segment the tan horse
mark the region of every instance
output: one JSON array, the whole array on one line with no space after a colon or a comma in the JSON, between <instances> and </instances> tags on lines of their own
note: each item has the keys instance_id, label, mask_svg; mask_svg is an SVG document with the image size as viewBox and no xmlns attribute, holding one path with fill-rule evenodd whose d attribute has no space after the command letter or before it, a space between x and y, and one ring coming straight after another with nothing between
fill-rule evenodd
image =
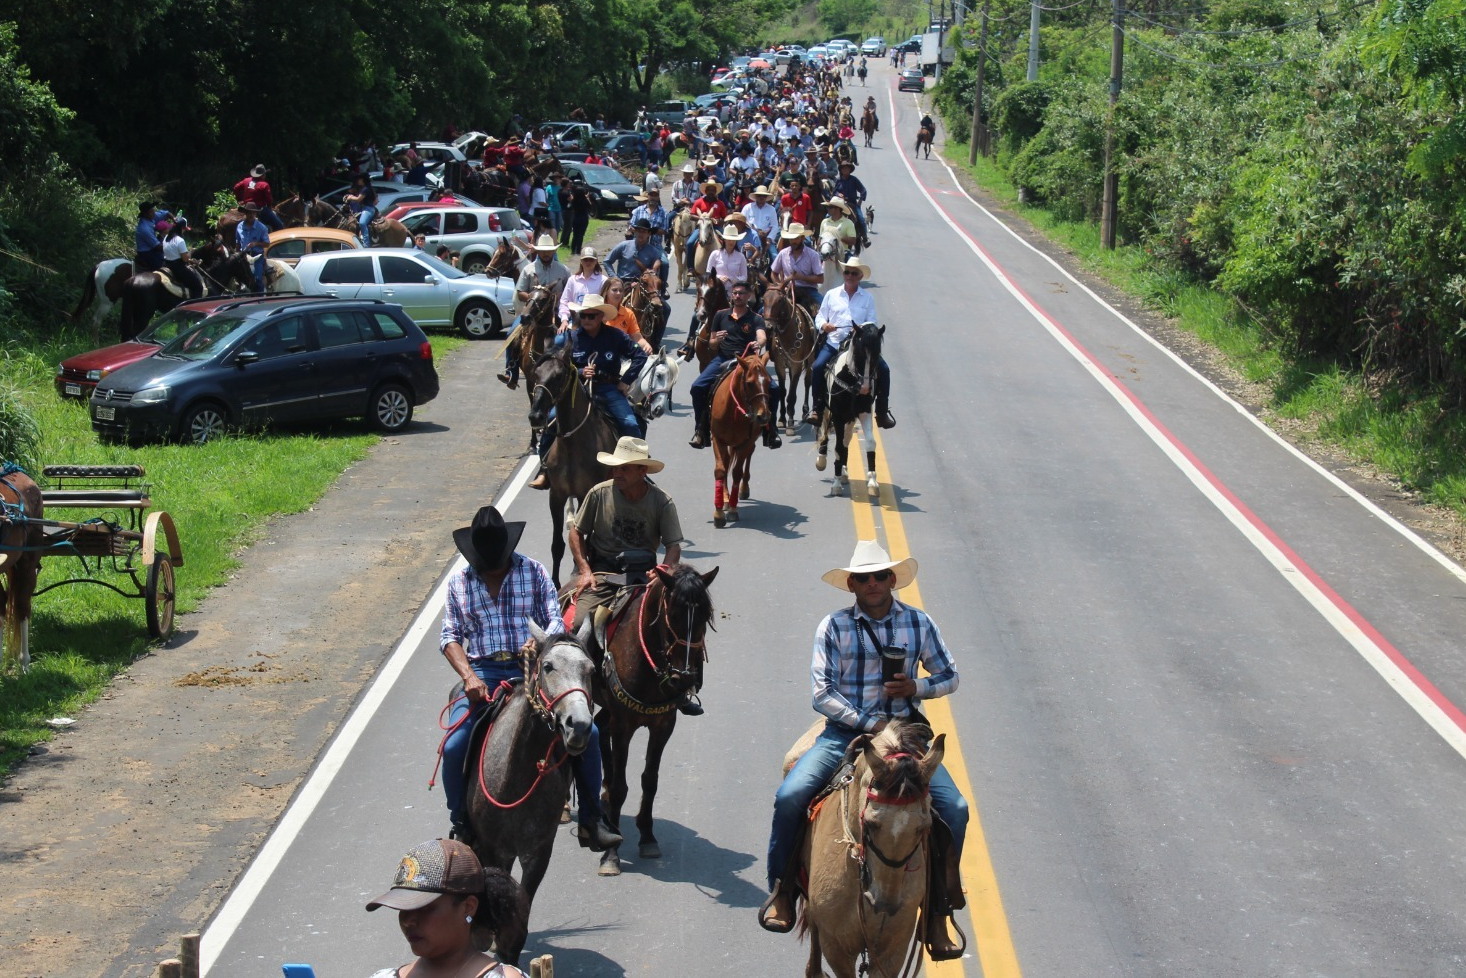
<instances>
[{"instance_id":1,"label":"tan horse","mask_svg":"<svg viewBox=\"0 0 1466 978\"><path fill-rule=\"evenodd\" d=\"M760 354L749 354L738 358L737 363L719 383L712 394L710 412L710 431L715 464L714 526L722 529L729 522L739 522L738 504L740 497L747 498L749 492L751 457L764 428L771 420L769 380L767 372L767 356Z\"/></svg>"},{"instance_id":2,"label":"tan horse","mask_svg":"<svg viewBox=\"0 0 1466 978\"><path fill-rule=\"evenodd\" d=\"M696 222L685 204L679 204L671 221L671 232L673 251L677 266L677 276L679 291L685 291L691 283L692 271L685 259L686 244L696 226Z\"/></svg>"},{"instance_id":3,"label":"tan horse","mask_svg":"<svg viewBox=\"0 0 1466 978\"><path fill-rule=\"evenodd\" d=\"M801 923L811 939L805 978L822 976L822 959L837 978L856 978L858 961L868 956L870 974L892 978L913 971L921 951L918 922L927 894L933 814L929 794L929 782L943 759L945 735L938 735L927 750L932 731L923 724L896 721L876 735L864 735L851 745L858 753L851 779L819 803L799 853L808 880ZM797 757L791 752L785 771Z\"/></svg>"},{"instance_id":4,"label":"tan horse","mask_svg":"<svg viewBox=\"0 0 1466 978\"><path fill-rule=\"evenodd\" d=\"M703 282L707 275L707 267L710 257L720 246L720 240L716 234L717 222L710 216L694 217L699 229L698 243L695 249L692 273L699 283Z\"/></svg>"},{"instance_id":5,"label":"tan horse","mask_svg":"<svg viewBox=\"0 0 1466 978\"><path fill-rule=\"evenodd\" d=\"M13 668L24 674L30 666L29 633L32 601L36 588L44 542L42 526L32 521L44 518L41 489L23 471L0 473L0 671L9 671Z\"/></svg>"},{"instance_id":6,"label":"tan horse","mask_svg":"<svg viewBox=\"0 0 1466 978\"><path fill-rule=\"evenodd\" d=\"M795 301L792 295L792 282L765 292L764 319L769 331L771 356L784 396L777 407L778 422L791 436L798 421L808 413L812 378L805 373L817 349L819 336L813 318L806 309ZM805 378L804 411L796 413L800 377Z\"/></svg>"},{"instance_id":7,"label":"tan horse","mask_svg":"<svg viewBox=\"0 0 1466 978\"><path fill-rule=\"evenodd\" d=\"M932 145L934 137L934 133L932 129L923 126L919 130L913 154L914 158L925 150L925 158L930 159Z\"/></svg>"}]
</instances>

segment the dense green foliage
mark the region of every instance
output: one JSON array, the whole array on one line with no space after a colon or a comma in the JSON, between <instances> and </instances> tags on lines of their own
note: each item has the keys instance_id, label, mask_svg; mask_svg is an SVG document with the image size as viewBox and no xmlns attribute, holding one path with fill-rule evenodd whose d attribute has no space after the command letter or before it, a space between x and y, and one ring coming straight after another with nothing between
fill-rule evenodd
<instances>
[{"instance_id":1,"label":"dense green foliage","mask_svg":"<svg viewBox=\"0 0 1466 978\"><path fill-rule=\"evenodd\" d=\"M1466 119L1466 4L1461 0L1392 0L1377 4L1312 4L1287 0L1226 0L1169 10L1156 4L1127 14L1123 90L1113 114L1109 108L1110 12L1099 2L1043 15L1040 80L1026 83L1027 5L1005 0L993 7L983 120L999 131L996 163L1030 201L1038 201L1062 220L1099 220L1106 130L1113 126L1120 183L1119 236L1146 249L1154 263L1224 291L1260 325L1274 346L1292 356L1363 371L1395 389L1466 405ZM967 134L977 54L973 45L943 80L937 99L955 135Z\"/></svg>"}]
</instances>

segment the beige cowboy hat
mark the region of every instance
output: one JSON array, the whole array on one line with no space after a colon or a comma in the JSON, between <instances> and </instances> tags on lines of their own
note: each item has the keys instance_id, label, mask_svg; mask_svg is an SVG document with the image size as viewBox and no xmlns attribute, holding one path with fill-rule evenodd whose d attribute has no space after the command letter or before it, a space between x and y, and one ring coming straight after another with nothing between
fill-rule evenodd
<instances>
[{"instance_id":1,"label":"beige cowboy hat","mask_svg":"<svg viewBox=\"0 0 1466 978\"><path fill-rule=\"evenodd\" d=\"M841 269L859 270L863 279L869 278L871 273L870 267L853 257L837 263Z\"/></svg>"},{"instance_id":2,"label":"beige cowboy hat","mask_svg":"<svg viewBox=\"0 0 1466 978\"><path fill-rule=\"evenodd\" d=\"M584 296L581 303L568 303L568 308L572 311L577 313L585 311L600 311L604 316L611 317L619 313L618 307L607 303L602 295L592 293Z\"/></svg>"},{"instance_id":3,"label":"beige cowboy hat","mask_svg":"<svg viewBox=\"0 0 1466 978\"><path fill-rule=\"evenodd\" d=\"M749 222L747 216L738 211L731 211L725 219L728 223L737 224L746 231Z\"/></svg>"},{"instance_id":4,"label":"beige cowboy hat","mask_svg":"<svg viewBox=\"0 0 1466 978\"><path fill-rule=\"evenodd\" d=\"M839 208L844 211L847 215L851 213L851 209L841 196L834 196L825 202L824 206L829 207L834 207Z\"/></svg>"},{"instance_id":5,"label":"beige cowboy hat","mask_svg":"<svg viewBox=\"0 0 1466 978\"><path fill-rule=\"evenodd\" d=\"M723 186L714 180L706 180L700 186L702 192L706 193L708 187L712 187L714 195L721 193Z\"/></svg>"},{"instance_id":6,"label":"beige cowboy hat","mask_svg":"<svg viewBox=\"0 0 1466 978\"><path fill-rule=\"evenodd\" d=\"M500 145L500 141L497 137L488 136L485 140L485 146L493 146Z\"/></svg>"},{"instance_id":7,"label":"beige cowboy hat","mask_svg":"<svg viewBox=\"0 0 1466 978\"><path fill-rule=\"evenodd\" d=\"M758 197L758 196L769 197L773 197L773 192L765 185L759 185L751 192L751 196Z\"/></svg>"},{"instance_id":8,"label":"beige cowboy hat","mask_svg":"<svg viewBox=\"0 0 1466 978\"><path fill-rule=\"evenodd\" d=\"M664 467L664 463L650 457L649 447L644 439L624 435L618 440L613 453L598 452L596 457L599 462L609 467L616 467L624 465L641 465L647 468L648 473L659 473Z\"/></svg>"},{"instance_id":9,"label":"beige cowboy hat","mask_svg":"<svg viewBox=\"0 0 1466 978\"><path fill-rule=\"evenodd\" d=\"M812 232L807 229L802 223L794 222L788 225L780 234L780 240L802 240L812 235Z\"/></svg>"},{"instance_id":10,"label":"beige cowboy hat","mask_svg":"<svg viewBox=\"0 0 1466 978\"><path fill-rule=\"evenodd\" d=\"M696 174L696 168L690 161L681 168L681 172L685 174Z\"/></svg>"},{"instance_id":11,"label":"beige cowboy hat","mask_svg":"<svg viewBox=\"0 0 1466 978\"><path fill-rule=\"evenodd\" d=\"M900 589L912 583L916 577L918 566L914 558L908 557L900 561L893 561L876 540L863 540L857 542L848 566L835 568L822 575L822 580L838 589L850 591L848 580L849 575L893 570L895 575L895 589Z\"/></svg>"},{"instance_id":12,"label":"beige cowboy hat","mask_svg":"<svg viewBox=\"0 0 1466 978\"><path fill-rule=\"evenodd\" d=\"M260 178L265 176L267 172L267 169L263 163L261 163L252 168L250 172L251 176L255 178Z\"/></svg>"},{"instance_id":13,"label":"beige cowboy hat","mask_svg":"<svg viewBox=\"0 0 1466 978\"><path fill-rule=\"evenodd\" d=\"M539 252L557 252L558 246L548 234L542 234L535 242L532 250Z\"/></svg>"}]
</instances>

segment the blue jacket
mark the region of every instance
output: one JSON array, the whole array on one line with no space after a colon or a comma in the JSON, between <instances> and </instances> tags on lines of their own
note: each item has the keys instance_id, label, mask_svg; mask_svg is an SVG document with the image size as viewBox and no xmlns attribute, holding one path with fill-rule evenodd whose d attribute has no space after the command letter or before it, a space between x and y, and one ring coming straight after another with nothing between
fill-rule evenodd
<instances>
[{"instance_id":1,"label":"blue jacket","mask_svg":"<svg viewBox=\"0 0 1466 978\"><path fill-rule=\"evenodd\" d=\"M155 210L153 218L140 218L135 228L135 251L140 254L161 248L161 242L157 235L156 222L167 218L171 216L170 212L163 210Z\"/></svg>"},{"instance_id":2,"label":"blue jacket","mask_svg":"<svg viewBox=\"0 0 1466 978\"><path fill-rule=\"evenodd\" d=\"M574 333L572 358L577 367L583 369L588 363L595 362L595 380L597 385L614 384L618 381L631 384L636 378L646 362L646 355L627 334L618 329L603 325L594 338L581 326ZM617 367L623 361L629 361L629 365L618 376Z\"/></svg>"}]
</instances>

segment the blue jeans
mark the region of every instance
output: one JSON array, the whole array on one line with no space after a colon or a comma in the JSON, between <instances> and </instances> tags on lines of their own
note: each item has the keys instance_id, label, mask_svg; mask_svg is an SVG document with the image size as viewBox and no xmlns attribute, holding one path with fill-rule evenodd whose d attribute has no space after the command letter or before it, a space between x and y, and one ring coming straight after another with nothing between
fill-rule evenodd
<instances>
[{"instance_id":1,"label":"blue jeans","mask_svg":"<svg viewBox=\"0 0 1466 978\"><path fill-rule=\"evenodd\" d=\"M264 276L266 265L266 257L262 251L259 255L255 256L251 259L249 264L254 280L255 291L261 294L265 293Z\"/></svg>"},{"instance_id":2,"label":"blue jeans","mask_svg":"<svg viewBox=\"0 0 1466 978\"><path fill-rule=\"evenodd\" d=\"M695 421L700 429L709 423L710 400L717 380L727 359L716 354L691 385L690 394L694 409ZM778 384L777 375L770 374L770 398L773 403L778 404L781 389Z\"/></svg>"},{"instance_id":3,"label":"blue jeans","mask_svg":"<svg viewBox=\"0 0 1466 978\"><path fill-rule=\"evenodd\" d=\"M466 799L465 788L477 785L477 775L465 781L464 767L470 745L473 723L469 720L449 734L443 745L442 782L452 822L458 824L465 820ZM592 825L600 816L599 798L602 782L602 762L600 753L598 728L592 724L586 749L581 755L571 758L570 762L579 798L579 820L581 825ZM517 662L497 662L484 660L471 663L474 671L493 691L501 681L522 677L522 672ZM449 727L470 711L467 698L459 698L454 704L448 718ZM485 708L481 705L474 709L475 716Z\"/></svg>"},{"instance_id":4,"label":"blue jeans","mask_svg":"<svg viewBox=\"0 0 1466 978\"><path fill-rule=\"evenodd\" d=\"M372 247L370 226L377 216L377 208L370 206L364 206L358 215L359 236L364 247Z\"/></svg>"},{"instance_id":5,"label":"blue jeans","mask_svg":"<svg viewBox=\"0 0 1466 978\"><path fill-rule=\"evenodd\" d=\"M810 367L814 380L814 405L817 414L827 403L828 395L825 368L838 352L837 348L823 342ZM877 366L874 390L876 411L881 411L888 406L890 386L890 378L888 366L882 357Z\"/></svg>"},{"instance_id":6,"label":"blue jeans","mask_svg":"<svg viewBox=\"0 0 1466 978\"><path fill-rule=\"evenodd\" d=\"M278 216L272 207L263 207L259 214L259 220L263 223L272 231L280 231L284 229L283 221Z\"/></svg>"},{"instance_id":7,"label":"blue jeans","mask_svg":"<svg viewBox=\"0 0 1466 978\"><path fill-rule=\"evenodd\" d=\"M642 438L645 434L626 395L613 385L606 383L596 385L593 395L598 404L609 414L620 435Z\"/></svg>"},{"instance_id":8,"label":"blue jeans","mask_svg":"<svg viewBox=\"0 0 1466 978\"><path fill-rule=\"evenodd\" d=\"M783 875L801 835L809 804L838 768L847 746L860 732L828 723L808 752L795 764L776 791L767 866L769 888ZM969 816L968 805L945 768L939 765L930 782L932 808L952 832L956 857L960 859Z\"/></svg>"}]
</instances>

